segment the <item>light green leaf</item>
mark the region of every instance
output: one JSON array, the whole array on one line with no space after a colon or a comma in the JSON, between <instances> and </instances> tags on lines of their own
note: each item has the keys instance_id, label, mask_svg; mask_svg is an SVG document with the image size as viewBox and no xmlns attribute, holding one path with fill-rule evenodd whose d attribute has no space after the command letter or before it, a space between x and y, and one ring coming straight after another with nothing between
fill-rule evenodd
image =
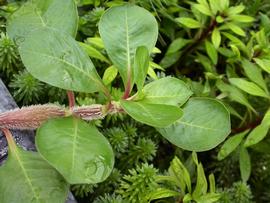
<instances>
[{"instance_id":1,"label":"light green leaf","mask_svg":"<svg viewBox=\"0 0 270 203\"><path fill-rule=\"evenodd\" d=\"M230 132L230 116L228 111L222 103L217 100L212 99L208 98L192 98L186 104L183 109L184 114L182 118L177 121L177 122L166 128L158 129L161 134L172 143L181 148L192 151L204 151L209 150L215 147L223 141L227 137Z\"/></svg>"},{"instance_id":2,"label":"light green leaf","mask_svg":"<svg viewBox=\"0 0 270 203\"><path fill-rule=\"evenodd\" d=\"M249 154L246 148L242 145L240 150L239 161L240 167L241 177L243 181L244 182L248 181L249 178L251 173L251 162Z\"/></svg>"},{"instance_id":3,"label":"light green leaf","mask_svg":"<svg viewBox=\"0 0 270 203\"><path fill-rule=\"evenodd\" d=\"M79 43L82 48L83 48L90 58L94 58L107 63L108 64L112 63L99 51L95 48L87 44L80 42Z\"/></svg>"},{"instance_id":4,"label":"light green leaf","mask_svg":"<svg viewBox=\"0 0 270 203\"><path fill-rule=\"evenodd\" d=\"M7 31L8 35L18 43L22 42L27 35L34 30L39 29L46 27L49 27L60 30L62 32L69 34L75 38L77 32L78 16L76 4L73 0L50 0L46 1L42 0L33 0L26 3L18 10L12 15L8 21Z\"/></svg>"},{"instance_id":5,"label":"light green leaf","mask_svg":"<svg viewBox=\"0 0 270 203\"><path fill-rule=\"evenodd\" d=\"M8 158L4 165L0 167L0 203L19 203L42 202L46 203L55 202L64 202L67 196L68 190L68 185L62 176L51 166L36 152L24 151L16 146L11 134L7 136L9 147Z\"/></svg>"},{"instance_id":6,"label":"light green leaf","mask_svg":"<svg viewBox=\"0 0 270 203\"><path fill-rule=\"evenodd\" d=\"M192 29L201 28L202 26L200 22L191 18L185 17L179 17L181 18L176 18L176 21L185 26L188 28Z\"/></svg>"},{"instance_id":7,"label":"light green leaf","mask_svg":"<svg viewBox=\"0 0 270 203\"><path fill-rule=\"evenodd\" d=\"M221 11L220 6L220 1L218 0L209 0L211 10L214 15L217 15L215 14L219 11Z\"/></svg>"},{"instance_id":8,"label":"light green leaf","mask_svg":"<svg viewBox=\"0 0 270 203\"><path fill-rule=\"evenodd\" d=\"M232 84L242 90L246 92L251 95L256 96L264 97L268 98L269 97L265 92L264 90L263 90L258 86L254 83L252 82L250 82L242 78L230 78L229 80L231 84Z\"/></svg>"},{"instance_id":9,"label":"light green leaf","mask_svg":"<svg viewBox=\"0 0 270 203\"><path fill-rule=\"evenodd\" d=\"M163 188L157 188L157 189L149 194L147 199L149 199L149 201L165 198L178 196L180 195L179 192L174 191L169 189Z\"/></svg>"},{"instance_id":10,"label":"light green leaf","mask_svg":"<svg viewBox=\"0 0 270 203\"><path fill-rule=\"evenodd\" d=\"M59 31L47 28L45 28L40 30L34 31L26 38L19 49L22 60L27 69L33 76L42 81L54 86L65 89L70 90L84 92L94 92L106 89L105 88L91 61L87 55L72 37ZM46 38L46 44L44 41Z\"/></svg>"},{"instance_id":11,"label":"light green leaf","mask_svg":"<svg viewBox=\"0 0 270 203\"><path fill-rule=\"evenodd\" d=\"M137 102L121 100L120 102L121 106L125 111L127 113L134 119L145 124L156 127L164 127L168 126L177 120L181 117L183 113L181 109L175 106L159 104L150 104L142 102Z\"/></svg>"},{"instance_id":12,"label":"light green leaf","mask_svg":"<svg viewBox=\"0 0 270 203\"><path fill-rule=\"evenodd\" d=\"M236 22L243 23L249 23L254 21L254 18L250 16L246 15L232 15L234 16L230 16L229 18L234 21Z\"/></svg>"},{"instance_id":13,"label":"light green leaf","mask_svg":"<svg viewBox=\"0 0 270 203\"><path fill-rule=\"evenodd\" d=\"M99 37L89 37L91 38L87 38L87 43L88 43L100 49L104 49L104 44L101 38Z\"/></svg>"},{"instance_id":14,"label":"light green leaf","mask_svg":"<svg viewBox=\"0 0 270 203\"><path fill-rule=\"evenodd\" d=\"M215 48L218 49L220 45L221 41L221 37L220 32L218 29L219 28L215 28L213 31L211 36L212 42Z\"/></svg>"},{"instance_id":15,"label":"light green leaf","mask_svg":"<svg viewBox=\"0 0 270 203\"><path fill-rule=\"evenodd\" d=\"M202 196L201 196L197 199L196 200L197 203L212 203L216 202L220 199L221 195L220 193L208 193L206 194Z\"/></svg>"},{"instance_id":16,"label":"light green leaf","mask_svg":"<svg viewBox=\"0 0 270 203\"><path fill-rule=\"evenodd\" d=\"M99 31L107 52L114 65L117 67L125 85L127 85L129 78L133 71L133 65L135 54L137 47L143 46L147 47L149 53L154 49L158 34L158 25L154 17L151 13L144 9L140 7L131 4L127 4L122 6L113 7L107 10L100 20L99 25Z\"/></svg>"},{"instance_id":17,"label":"light green leaf","mask_svg":"<svg viewBox=\"0 0 270 203\"><path fill-rule=\"evenodd\" d=\"M192 41L187 39L182 38L178 38L174 40L173 40L171 44L170 44L166 53L166 55L172 54L180 50Z\"/></svg>"},{"instance_id":18,"label":"light green leaf","mask_svg":"<svg viewBox=\"0 0 270 203\"><path fill-rule=\"evenodd\" d=\"M110 174L113 168L114 162L114 157L112 149L106 138L97 130L95 126L87 123L77 118L69 117L64 118L59 118L50 120L42 125L37 131L36 142L37 148L40 154L54 167L59 171L70 184L92 184L104 181Z\"/></svg>"},{"instance_id":19,"label":"light green leaf","mask_svg":"<svg viewBox=\"0 0 270 203\"><path fill-rule=\"evenodd\" d=\"M225 158L237 148L245 136L249 131L250 130L246 130L246 131L239 133L233 136L226 140L219 151L219 152L217 157L219 161L224 159Z\"/></svg>"},{"instance_id":20,"label":"light green leaf","mask_svg":"<svg viewBox=\"0 0 270 203\"><path fill-rule=\"evenodd\" d=\"M242 66L245 72L249 79L257 84L267 92L268 90L266 84L266 83L263 78L261 71L256 65L245 59L243 59L242 62Z\"/></svg>"},{"instance_id":21,"label":"light green leaf","mask_svg":"<svg viewBox=\"0 0 270 203\"><path fill-rule=\"evenodd\" d=\"M264 59L254 58L254 60L262 69L268 73L270 73L270 60L266 59Z\"/></svg>"},{"instance_id":22,"label":"light green leaf","mask_svg":"<svg viewBox=\"0 0 270 203\"><path fill-rule=\"evenodd\" d=\"M216 49L214 45L208 41L206 39L205 43L206 51L208 55L213 63L214 64L216 65L218 60L218 54Z\"/></svg>"},{"instance_id":23,"label":"light green leaf","mask_svg":"<svg viewBox=\"0 0 270 203\"><path fill-rule=\"evenodd\" d=\"M197 167L197 179L196 186L192 194L192 196L195 200L198 199L199 199L199 197L206 194L207 192L208 185L207 183L207 179L206 179L203 167L201 163L199 163Z\"/></svg>"},{"instance_id":24,"label":"light green leaf","mask_svg":"<svg viewBox=\"0 0 270 203\"><path fill-rule=\"evenodd\" d=\"M192 94L192 93L188 86L182 81L176 78L168 77L164 77L166 78L159 79L146 85L143 89L143 92L144 96L143 100L145 103L162 104L181 106L182 105L187 101Z\"/></svg>"},{"instance_id":25,"label":"light green leaf","mask_svg":"<svg viewBox=\"0 0 270 203\"><path fill-rule=\"evenodd\" d=\"M228 16L230 16L238 14L244 11L245 7L246 6L240 5L236 6L231 6L228 10Z\"/></svg>"},{"instance_id":26,"label":"light green leaf","mask_svg":"<svg viewBox=\"0 0 270 203\"><path fill-rule=\"evenodd\" d=\"M207 15L208 16L212 16L213 14L210 9L208 5L209 4L195 4L191 6L193 6L193 7L203 14Z\"/></svg>"},{"instance_id":27,"label":"light green leaf","mask_svg":"<svg viewBox=\"0 0 270 203\"><path fill-rule=\"evenodd\" d=\"M149 53L147 47L141 46L136 49L135 57L134 62L134 70L133 68L134 81L137 85L138 92L139 90L140 92L143 87L148 70L150 58Z\"/></svg>"},{"instance_id":28,"label":"light green leaf","mask_svg":"<svg viewBox=\"0 0 270 203\"><path fill-rule=\"evenodd\" d=\"M118 73L118 70L115 66L111 66L105 70L104 74L102 79L105 85L109 85L116 77Z\"/></svg>"},{"instance_id":29,"label":"light green leaf","mask_svg":"<svg viewBox=\"0 0 270 203\"><path fill-rule=\"evenodd\" d=\"M246 36L245 32L242 28L237 25L233 23L226 23L227 27L233 32L238 35L242 36Z\"/></svg>"},{"instance_id":30,"label":"light green leaf","mask_svg":"<svg viewBox=\"0 0 270 203\"><path fill-rule=\"evenodd\" d=\"M215 178L213 173L211 173L208 178L209 180L209 189L210 193L215 193L216 189Z\"/></svg>"},{"instance_id":31,"label":"light green leaf","mask_svg":"<svg viewBox=\"0 0 270 203\"><path fill-rule=\"evenodd\" d=\"M259 125L254 129L253 129L249 135L248 136L244 144L245 147L248 147L256 144L263 140L266 136L268 132L269 128L269 126L265 125L263 123Z\"/></svg>"}]
</instances>

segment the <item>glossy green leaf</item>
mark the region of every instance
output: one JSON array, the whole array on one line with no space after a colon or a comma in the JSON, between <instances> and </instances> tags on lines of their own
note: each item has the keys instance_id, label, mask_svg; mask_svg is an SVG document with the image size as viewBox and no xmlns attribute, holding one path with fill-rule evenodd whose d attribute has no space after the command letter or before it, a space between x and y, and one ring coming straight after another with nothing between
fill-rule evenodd
<instances>
[{"instance_id":1,"label":"glossy green leaf","mask_svg":"<svg viewBox=\"0 0 270 203\"><path fill-rule=\"evenodd\" d=\"M216 49L214 45L208 41L205 41L205 43L206 51L208 55L213 63L214 64L216 65L218 60L218 54Z\"/></svg>"},{"instance_id":2,"label":"glossy green leaf","mask_svg":"<svg viewBox=\"0 0 270 203\"><path fill-rule=\"evenodd\" d=\"M30 34L28 36L22 44L19 50L23 62L27 69L33 76L42 81L54 86L64 89L85 92L94 92L104 90L104 86L91 61L87 55L72 37L59 31L47 28L45 28L40 30L34 31ZM44 41L46 38L46 44Z\"/></svg>"},{"instance_id":3,"label":"glossy green leaf","mask_svg":"<svg viewBox=\"0 0 270 203\"><path fill-rule=\"evenodd\" d=\"M239 157L239 161L240 167L241 177L243 181L244 182L245 182L249 179L251 172L251 162L249 154L246 148L242 145L240 151Z\"/></svg>"},{"instance_id":4,"label":"glossy green leaf","mask_svg":"<svg viewBox=\"0 0 270 203\"><path fill-rule=\"evenodd\" d=\"M192 93L188 86L182 81L176 78L168 77L164 77L166 78L159 79L146 85L143 89L143 92L144 96L143 101L147 103L159 104L163 104L180 106L184 104L189 98L192 94Z\"/></svg>"},{"instance_id":5,"label":"glossy green leaf","mask_svg":"<svg viewBox=\"0 0 270 203\"><path fill-rule=\"evenodd\" d=\"M213 44L216 49L219 48L221 41L221 37L220 32L218 28L215 28L212 33L211 38Z\"/></svg>"},{"instance_id":6,"label":"glossy green leaf","mask_svg":"<svg viewBox=\"0 0 270 203\"><path fill-rule=\"evenodd\" d=\"M99 51L95 48L87 44L81 42L79 43L82 48L83 48L90 58L94 58L104 62L108 64L112 63Z\"/></svg>"},{"instance_id":7,"label":"glossy green leaf","mask_svg":"<svg viewBox=\"0 0 270 203\"><path fill-rule=\"evenodd\" d=\"M222 103L217 100L212 99L208 98L192 98L186 104L183 109L184 114L182 118L177 121L177 122L166 128L158 129L161 134L172 143L181 148L192 151L204 151L209 150L215 147L223 141L227 137L230 132L230 116L228 111Z\"/></svg>"},{"instance_id":8,"label":"glossy green leaf","mask_svg":"<svg viewBox=\"0 0 270 203\"><path fill-rule=\"evenodd\" d=\"M138 47L136 50L134 62L134 70L133 68L134 82L136 83L138 91L140 91L143 87L148 70L150 58L148 49L146 48L148 47L141 46L143 47Z\"/></svg>"},{"instance_id":9,"label":"glossy green leaf","mask_svg":"<svg viewBox=\"0 0 270 203\"><path fill-rule=\"evenodd\" d=\"M168 126L177 120L181 117L183 113L181 109L175 106L159 104L152 104L141 102L137 102L121 100L120 105L121 103L121 106L125 111L128 114L134 119L140 122L156 127L160 127L160 128Z\"/></svg>"},{"instance_id":10,"label":"glossy green leaf","mask_svg":"<svg viewBox=\"0 0 270 203\"><path fill-rule=\"evenodd\" d=\"M182 17L180 18L176 18L176 21L188 28L192 29L201 28L202 26L200 22L191 18L186 17Z\"/></svg>"},{"instance_id":11,"label":"glossy green leaf","mask_svg":"<svg viewBox=\"0 0 270 203\"><path fill-rule=\"evenodd\" d=\"M249 61L245 59L243 59L242 62L242 66L245 72L249 79L257 84L266 91L268 91L267 89L266 82L265 82L260 69L254 64Z\"/></svg>"},{"instance_id":12,"label":"glossy green leaf","mask_svg":"<svg viewBox=\"0 0 270 203\"><path fill-rule=\"evenodd\" d=\"M18 43L25 40L24 39L27 35L34 30L43 28L44 27L50 27L61 31L69 34L75 38L77 31L78 18L77 7L74 0L46 0L48 1L40 0L33 0L26 3L18 10L12 15L8 21L7 31L9 36L14 39Z\"/></svg>"},{"instance_id":13,"label":"glossy green leaf","mask_svg":"<svg viewBox=\"0 0 270 203\"><path fill-rule=\"evenodd\" d=\"M105 85L109 85L116 77L118 73L118 70L115 66L111 66L105 70L104 74L102 79Z\"/></svg>"},{"instance_id":14,"label":"glossy green leaf","mask_svg":"<svg viewBox=\"0 0 270 203\"><path fill-rule=\"evenodd\" d=\"M260 125L258 125L255 129L254 128L248 136L244 144L246 148L247 147L248 147L256 144L263 140L266 136L268 132L269 128L269 126L262 124Z\"/></svg>"},{"instance_id":15,"label":"glossy green leaf","mask_svg":"<svg viewBox=\"0 0 270 203\"><path fill-rule=\"evenodd\" d=\"M95 126L87 123L79 119L71 117L64 118L61 118L49 120L38 129L36 139L37 148L40 154L54 167L61 173L70 184L81 184L85 183L90 184L101 182L105 180L110 174L113 168L114 162L114 157L112 149L106 138L97 130Z\"/></svg>"},{"instance_id":16,"label":"glossy green leaf","mask_svg":"<svg viewBox=\"0 0 270 203\"><path fill-rule=\"evenodd\" d=\"M224 159L225 158L237 148L245 136L249 131L250 130L246 130L246 131L239 133L233 136L226 140L224 144L222 146L219 152L217 157L219 161Z\"/></svg>"},{"instance_id":17,"label":"glossy green leaf","mask_svg":"<svg viewBox=\"0 0 270 203\"><path fill-rule=\"evenodd\" d=\"M151 13L144 9L140 7L131 4L127 4L122 6L113 7L107 10L100 20L99 25L99 31L107 52L110 58L118 69L121 76L123 80L125 85L127 85L128 79L132 73L133 65L135 54L137 47L143 46L147 47L149 54L155 46L157 40L158 34L158 25L154 17Z\"/></svg>"},{"instance_id":18,"label":"glossy green leaf","mask_svg":"<svg viewBox=\"0 0 270 203\"><path fill-rule=\"evenodd\" d=\"M254 60L262 69L268 73L270 73L270 60L266 59L264 59L254 58Z\"/></svg>"},{"instance_id":19,"label":"glossy green leaf","mask_svg":"<svg viewBox=\"0 0 270 203\"><path fill-rule=\"evenodd\" d=\"M252 82L250 82L242 78L230 78L229 80L231 84L232 84L242 90L246 92L251 95L256 96L264 97L268 98L269 96L265 93L266 92L259 87L259 86Z\"/></svg>"},{"instance_id":20,"label":"glossy green leaf","mask_svg":"<svg viewBox=\"0 0 270 203\"><path fill-rule=\"evenodd\" d=\"M67 196L68 190L68 185L62 176L51 166L36 152L25 151L17 147L11 135L8 135L7 137L9 145L9 149L8 158L4 165L0 167L0 203L39 203L64 202Z\"/></svg>"}]
</instances>

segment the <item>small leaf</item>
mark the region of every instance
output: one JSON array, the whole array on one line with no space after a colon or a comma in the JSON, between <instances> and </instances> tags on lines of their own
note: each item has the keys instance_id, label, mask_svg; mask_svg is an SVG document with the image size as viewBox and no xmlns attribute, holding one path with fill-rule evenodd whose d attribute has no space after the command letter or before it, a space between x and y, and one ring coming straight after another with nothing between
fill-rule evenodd
<instances>
[{"instance_id":1,"label":"small leaf","mask_svg":"<svg viewBox=\"0 0 270 203\"><path fill-rule=\"evenodd\" d=\"M215 193L216 189L215 186L216 188L215 182L215 178L213 173L211 173L208 178L209 179L209 183L210 193Z\"/></svg>"},{"instance_id":2,"label":"small leaf","mask_svg":"<svg viewBox=\"0 0 270 203\"><path fill-rule=\"evenodd\" d=\"M46 27L57 29L74 37L77 32L78 16L76 4L73 0L52 0L48 1L38 0L33 1L29 1L26 3L11 16L8 21L7 31L8 35L18 43L19 43L32 31Z\"/></svg>"},{"instance_id":3,"label":"small leaf","mask_svg":"<svg viewBox=\"0 0 270 203\"><path fill-rule=\"evenodd\" d=\"M266 83L263 78L261 71L256 65L245 59L243 59L242 62L242 66L245 72L249 79L257 84L266 91L268 91L266 84Z\"/></svg>"},{"instance_id":4,"label":"small leaf","mask_svg":"<svg viewBox=\"0 0 270 203\"><path fill-rule=\"evenodd\" d=\"M201 28L202 26L200 22L195 20L191 18L186 17L182 17L180 18L176 18L176 21L185 26L188 28L192 29Z\"/></svg>"},{"instance_id":5,"label":"small leaf","mask_svg":"<svg viewBox=\"0 0 270 203\"><path fill-rule=\"evenodd\" d=\"M197 203L212 203L216 202L220 199L221 195L220 193L210 193L206 194L202 196L201 196L197 199L196 200Z\"/></svg>"},{"instance_id":6,"label":"small leaf","mask_svg":"<svg viewBox=\"0 0 270 203\"><path fill-rule=\"evenodd\" d=\"M192 94L191 90L188 87L184 82L176 78L168 77L164 77L166 78L159 79L146 85L143 89L143 92L144 96L143 100L145 103L162 104L172 105L179 106L183 105L189 98Z\"/></svg>"},{"instance_id":7,"label":"small leaf","mask_svg":"<svg viewBox=\"0 0 270 203\"><path fill-rule=\"evenodd\" d=\"M246 6L240 5L236 6L233 6L228 9L228 16L230 16L238 14L244 11L245 7Z\"/></svg>"},{"instance_id":8,"label":"small leaf","mask_svg":"<svg viewBox=\"0 0 270 203\"><path fill-rule=\"evenodd\" d=\"M270 73L270 60L266 59L264 59L254 58L254 60L262 69L268 73Z\"/></svg>"},{"instance_id":9,"label":"small leaf","mask_svg":"<svg viewBox=\"0 0 270 203\"><path fill-rule=\"evenodd\" d=\"M80 42L79 43L82 48L83 48L90 58L94 58L107 63L108 64L110 64L110 61L99 51L95 48L87 44Z\"/></svg>"},{"instance_id":10,"label":"small leaf","mask_svg":"<svg viewBox=\"0 0 270 203\"><path fill-rule=\"evenodd\" d=\"M268 132L269 128L269 126L265 125L262 122L262 124L257 126L256 128L252 130L250 134L248 136L244 144L245 147L248 147L256 144L263 140L266 136Z\"/></svg>"},{"instance_id":11,"label":"small leaf","mask_svg":"<svg viewBox=\"0 0 270 203\"><path fill-rule=\"evenodd\" d=\"M109 85L116 77L118 73L118 70L115 66L111 66L105 70L104 74L102 79L105 85Z\"/></svg>"},{"instance_id":12,"label":"small leaf","mask_svg":"<svg viewBox=\"0 0 270 203\"><path fill-rule=\"evenodd\" d=\"M215 48L218 49L220 45L221 41L221 37L220 32L218 29L219 28L215 28L213 31L211 36L212 42Z\"/></svg>"},{"instance_id":13,"label":"small leaf","mask_svg":"<svg viewBox=\"0 0 270 203\"><path fill-rule=\"evenodd\" d=\"M134 80L137 85L138 92L139 90L140 92L143 87L148 70L150 58L149 53L147 47L141 46L136 49L135 57L134 62L134 67L133 71L134 75Z\"/></svg>"},{"instance_id":14,"label":"small leaf","mask_svg":"<svg viewBox=\"0 0 270 203\"><path fill-rule=\"evenodd\" d=\"M214 64L216 65L218 60L218 56L217 51L213 44L208 41L205 41L206 50L208 55L213 63Z\"/></svg>"},{"instance_id":15,"label":"small leaf","mask_svg":"<svg viewBox=\"0 0 270 203\"><path fill-rule=\"evenodd\" d=\"M10 133L7 137L9 147L8 158L4 165L0 167L0 203L19 203L42 202L64 202L67 196L68 190L68 185L61 175L51 166L36 152L25 151L17 147L13 139Z\"/></svg>"},{"instance_id":16,"label":"small leaf","mask_svg":"<svg viewBox=\"0 0 270 203\"><path fill-rule=\"evenodd\" d=\"M192 151L204 151L209 150L215 147L223 141L227 137L230 132L230 116L228 111L223 104L216 100L207 98L191 98L183 108L184 116L172 125L162 129L157 129L162 135L172 143L181 148Z\"/></svg>"},{"instance_id":17,"label":"small leaf","mask_svg":"<svg viewBox=\"0 0 270 203\"><path fill-rule=\"evenodd\" d=\"M147 47L149 54L154 48L157 40L158 34L158 25L156 20L150 12L143 8L130 4L126 4L122 6L116 6L109 9L104 13L100 20L99 25L99 31L107 52L114 65L117 67L125 85L126 86L131 75L133 71L134 59L137 47L143 46ZM132 81L135 78L131 78Z\"/></svg>"},{"instance_id":18,"label":"small leaf","mask_svg":"<svg viewBox=\"0 0 270 203\"><path fill-rule=\"evenodd\" d=\"M88 93L104 90L105 87L97 73L95 68L88 56L84 51L72 37L59 31L48 28L38 30L34 31L30 34L28 36L22 44L19 50L23 62L27 69L33 76L42 81L54 86L68 90L84 92L90 92ZM44 41L46 38L46 44Z\"/></svg>"},{"instance_id":19,"label":"small leaf","mask_svg":"<svg viewBox=\"0 0 270 203\"><path fill-rule=\"evenodd\" d=\"M163 188L157 188L157 189L149 194L147 199L149 199L149 201L165 198L171 197L175 197L180 195L179 192L174 191L169 189Z\"/></svg>"},{"instance_id":20,"label":"small leaf","mask_svg":"<svg viewBox=\"0 0 270 203\"><path fill-rule=\"evenodd\" d=\"M251 162L249 154L246 148L242 145L240 151L239 161L240 165L241 179L242 177L243 182L247 182L250 176L251 172Z\"/></svg>"},{"instance_id":21,"label":"small leaf","mask_svg":"<svg viewBox=\"0 0 270 203\"><path fill-rule=\"evenodd\" d=\"M208 16L212 16L213 14L210 9L208 5L206 4L207 5L201 4L194 4L193 7L203 14L207 15Z\"/></svg>"},{"instance_id":22,"label":"small leaf","mask_svg":"<svg viewBox=\"0 0 270 203\"><path fill-rule=\"evenodd\" d=\"M242 28L237 25L233 23L226 23L227 27L236 34L237 34L241 36L246 36L245 32Z\"/></svg>"},{"instance_id":23,"label":"small leaf","mask_svg":"<svg viewBox=\"0 0 270 203\"><path fill-rule=\"evenodd\" d=\"M127 113L134 119L138 121L154 127L164 127L168 126L177 120L181 117L183 113L181 109L177 107L169 105L157 104L150 104L142 102L138 102L128 101L121 100L120 102L121 106L125 111Z\"/></svg>"},{"instance_id":24,"label":"small leaf","mask_svg":"<svg viewBox=\"0 0 270 203\"><path fill-rule=\"evenodd\" d=\"M264 90L263 90L258 86L254 83L253 82L249 82L242 78L230 78L229 80L231 84L232 84L242 90L250 94L250 95L264 97L268 98L269 97L265 92Z\"/></svg>"},{"instance_id":25,"label":"small leaf","mask_svg":"<svg viewBox=\"0 0 270 203\"><path fill-rule=\"evenodd\" d=\"M236 22L243 23L249 23L254 21L254 18L250 16L246 15L232 15L234 16L230 16L229 18L234 21Z\"/></svg>"},{"instance_id":26,"label":"small leaf","mask_svg":"<svg viewBox=\"0 0 270 203\"><path fill-rule=\"evenodd\" d=\"M199 197L206 194L207 192L208 185L207 183L207 179L206 179L203 167L201 163L199 163L199 165L197 167L197 179L196 186L192 194L192 197L195 199L199 199Z\"/></svg>"},{"instance_id":27,"label":"small leaf","mask_svg":"<svg viewBox=\"0 0 270 203\"><path fill-rule=\"evenodd\" d=\"M104 181L110 174L113 168L114 162L114 157L112 149L106 138L97 130L95 126L87 123L77 118L69 117L64 118L59 118L50 120L42 125L37 131L36 142L37 148L40 154L53 166L59 171L70 184L92 184Z\"/></svg>"},{"instance_id":28,"label":"small leaf","mask_svg":"<svg viewBox=\"0 0 270 203\"><path fill-rule=\"evenodd\" d=\"M245 136L249 131L250 130L245 130L247 131L242 132L231 137L225 141L225 142L222 146L218 154L218 157L217 157L219 161L224 159L225 158L237 148Z\"/></svg>"}]
</instances>

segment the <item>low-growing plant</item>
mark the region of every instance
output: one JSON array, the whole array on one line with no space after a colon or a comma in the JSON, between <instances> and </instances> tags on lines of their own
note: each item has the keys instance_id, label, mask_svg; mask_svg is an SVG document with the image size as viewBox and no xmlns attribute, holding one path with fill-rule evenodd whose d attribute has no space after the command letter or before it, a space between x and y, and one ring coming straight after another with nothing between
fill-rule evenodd
<instances>
[{"instance_id":1,"label":"low-growing plant","mask_svg":"<svg viewBox=\"0 0 270 203\"><path fill-rule=\"evenodd\" d=\"M182 80L172 77L164 77L145 84L145 80L152 65L151 58L158 36L158 24L152 14L146 10L130 3L108 9L101 17L98 28L101 39L100 43L105 49L109 59L105 59L112 65L102 80L82 46L74 38L77 32L78 22L77 6L73 0L53 0L49 1L33 0L22 5L9 19L7 29L8 36L17 44L22 62L30 74L35 78L50 85L66 90L69 102L69 107L52 104L31 106L6 112L0 114L0 126L7 139L9 146L9 155L7 160L0 170L0 203L6 203L19 202L23 203L36 202L64 202L69 189L69 184L94 184L99 183L107 179L113 169L115 160L114 154L124 153L121 147L126 147L127 137L121 132L111 134L107 129L103 129L111 143L105 138L92 121L104 118L114 114L126 114L135 120L155 128L162 136L175 145L183 149L193 151L203 151L212 149L222 142L230 132L230 113L219 100L206 97L191 97L193 93L187 84ZM16 145L9 129L37 129L35 141L38 152L24 151ZM82 106L76 106L74 92L99 94L101 103ZM130 171L134 177L126 176L125 181L120 183L119 194L125 193L127 182L133 181L136 176L144 178L143 173L149 171L154 174L156 170L147 165ZM212 193L208 194L205 188L205 179L199 178L194 192L184 197L189 200L202 201L203 195L213 196L214 190L210 188ZM119 73L122 80L125 91L119 100L113 100L110 75L114 77ZM143 151L142 157L143 161L150 159L155 151L155 144L142 137L138 142L141 147L147 143L148 150ZM202 165L197 162L198 174L203 174ZM131 202L143 201L139 197ZM131 161L136 162L138 157L132 157ZM146 192L143 187L136 195L142 192ZM104 60L103 55L98 56ZM133 150L138 150L135 145Z\"/></svg>"}]
</instances>

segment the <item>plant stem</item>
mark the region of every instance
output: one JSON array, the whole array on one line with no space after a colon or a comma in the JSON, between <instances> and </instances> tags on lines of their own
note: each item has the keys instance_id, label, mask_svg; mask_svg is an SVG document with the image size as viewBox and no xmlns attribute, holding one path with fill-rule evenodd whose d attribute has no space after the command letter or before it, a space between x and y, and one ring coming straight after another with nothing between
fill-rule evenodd
<instances>
[{"instance_id":1,"label":"plant stem","mask_svg":"<svg viewBox=\"0 0 270 203\"><path fill-rule=\"evenodd\" d=\"M75 98L74 93L75 92L71 91L68 90L67 92L69 104L69 108L71 109L74 108L75 104Z\"/></svg>"}]
</instances>

